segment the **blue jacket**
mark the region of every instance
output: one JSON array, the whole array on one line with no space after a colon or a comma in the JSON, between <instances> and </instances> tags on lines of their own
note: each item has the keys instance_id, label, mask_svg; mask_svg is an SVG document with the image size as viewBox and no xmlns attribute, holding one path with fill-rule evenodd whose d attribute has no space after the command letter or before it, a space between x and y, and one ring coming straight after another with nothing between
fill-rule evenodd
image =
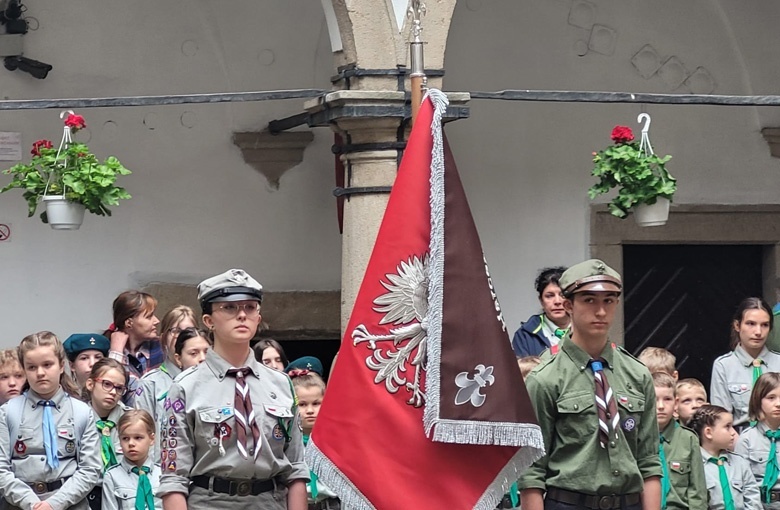
<instances>
[{"instance_id":1,"label":"blue jacket","mask_svg":"<svg viewBox=\"0 0 780 510\"><path fill-rule=\"evenodd\" d=\"M531 316L526 322L522 323L520 327L516 332L512 341L512 347L517 357L536 356L540 355L544 350L548 349L552 346L542 331L543 325L541 319L541 314Z\"/></svg>"}]
</instances>

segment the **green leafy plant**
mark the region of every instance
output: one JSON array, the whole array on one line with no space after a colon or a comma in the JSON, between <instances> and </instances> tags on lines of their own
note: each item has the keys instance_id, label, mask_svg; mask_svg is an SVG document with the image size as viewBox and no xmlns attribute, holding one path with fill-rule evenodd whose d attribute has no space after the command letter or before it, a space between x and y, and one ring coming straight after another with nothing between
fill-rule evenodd
<instances>
[{"instance_id":1,"label":"green leafy plant","mask_svg":"<svg viewBox=\"0 0 780 510\"><path fill-rule=\"evenodd\" d=\"M618 218L625 218L633 207L643 204L653 205L659 196L671 200L677 188L676 180L666 169L665 165L672 156L659 157L643 147L636 141L630 128L623 126L615 126L611 136L614 144L598 152L593 153L594 167L591 174L599 180L587 191L590 199L609 192L614 188L618 188L618 193L609 204L609 212Z\"/></svg>"},{"instance_id":2,"label":"green leafy plant","mask_svg":"<svg viewBox=\"0 0 780 510\"><path fill-rule=\"evenodd\" d=\"M84 128L86 124L82 116L71 113L65 121L65 134L59 149L55 149L49 140L39 140L34 143L31 151L32 157L28 163L21 163L3 171L4 174L13 176L11 182L1 189L0 194L16 188L24 190L23 197L28 203L28 217L33 216L43 195L55 195L64 196L66 200L84 205L89 212L103 216L111 216L111 212L107 207L119 205L119 200L132 198L124 188L114 185L118 175L127 175L132 172L124 167L115 156L110 156L102 162L91 152L86 144L72 141L70 134ZM48 223L45 211L40 215L44 223Z\"/></svg>"}]
</instances>

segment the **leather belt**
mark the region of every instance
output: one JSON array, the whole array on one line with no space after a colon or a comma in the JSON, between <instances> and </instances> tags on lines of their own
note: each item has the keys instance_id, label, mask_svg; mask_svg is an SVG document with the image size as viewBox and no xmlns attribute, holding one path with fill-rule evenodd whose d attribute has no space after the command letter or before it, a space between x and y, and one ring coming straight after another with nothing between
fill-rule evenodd
<instances>
[{"instance_id":1,"label":"leather belt","mask_svg":"<svg viewBox=\"0 0 780 510\"><path fill-rule=\"evenodd\" d=\"M567 504L580 506L594 510L611 510L620 509L622 505L634 505L640 503L641 499L641 494L637 493L621 495L609 495L603 496L586 494L555 488L548 488L546 498L552 500Z\"/></svg>"},{"instance_id":2,"label":"leather belt","mask_svg":"<svg viewBox=\"0 0 780 510\"><path fill-rule=\"evenodd\" d=\"M274 490L276 485L273 480L235 480L217 477L212 477L204 475L191 477L192 484L205 489L212 490L217 493L221 493L228 494L232 496L246 496L251 495L255 496L265 492Z\"/></svg>"},{"instance_id":3,"label":"leather belt","mask_svg":"<svg viewBox=\"0 0 780 510\"><path fill-rule=\"evenodd\" d=\"M33 490L37 494L43 494L54 491L60 489L63 485L70 477L65 477L60 480L58 480L51 482L26 482Z\"/></svg>"},{"instance_id":4,"label":"leather belt","mask_svg":"<svg viewBox=\"0 0 780 510\"><path fill-rule=\"evenodd\" d=\"M337 498L327 498L327 499L314 503L310 503L308 506L308 510L341 510L340 500Z\"/></svg>"}]
</instances>

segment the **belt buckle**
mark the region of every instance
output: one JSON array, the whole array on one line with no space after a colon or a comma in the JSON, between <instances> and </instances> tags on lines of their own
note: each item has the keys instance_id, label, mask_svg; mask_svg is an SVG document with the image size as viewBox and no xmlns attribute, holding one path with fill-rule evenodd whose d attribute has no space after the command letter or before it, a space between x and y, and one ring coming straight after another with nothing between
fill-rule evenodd
<instances>
[{"instance_id":1,"label":"belt buckle","mask_svg":"<svg viewBox=\"0 0 780 510\"><path fill-rule=\"evenodd\" d=\"M43 494L47 492L47 490L46 483L42 482L35 482L32 486L33 489L36 494Z\"/></svg>"},{"instance_id":2,"label":"belt buckle","mask_svg":"<svg viewBox=\"0 0 780 510\"><path fill-rule=\"evenodd\" d=\"M770 492L770 502L776 502L780 500L780 493L777 492L777 491L774 491Z\"/></svg>"},{"instance_id":3,"label":"belt buckle","mask_svg":"<svg viewBox=\"0 0 780 510\"><path fill-rule=\"evenodd\" d=\"M602 496L598 501L598 508L601 510L609 510L613 508L613 496Z\"/></svg>"},{"instance_id":4,"label":"belt buckle","mask_svg":"<svg viewBox=\"0 0 780 510\"><path fill-rule=\"evenodd\" d=\"M251 482L247 481L242 481L237 483L237 487L236 491L238 496L247 496L250 494L251 490Z\"/></svg>"}]
</instances>

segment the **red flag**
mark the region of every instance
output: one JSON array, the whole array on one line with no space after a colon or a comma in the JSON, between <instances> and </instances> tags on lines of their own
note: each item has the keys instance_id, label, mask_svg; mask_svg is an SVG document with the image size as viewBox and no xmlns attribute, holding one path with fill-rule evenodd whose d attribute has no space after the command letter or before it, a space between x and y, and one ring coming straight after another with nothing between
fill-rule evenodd
<instances>
[{"instance_id":1,"label":"red flag","mask_svg":"<svg viewBox=\"0 0 780 510\"><path fill-rule=\"evenodd\" d=\"M413 129L390 198L307 451L307 461L323 482L334 490L347 508L384 510L406 508L447 509L462 508L492 509L523 469L543 454L542 438L513 353L467 201L440 123L448 102L444 93L432 89L425 98Z\"/></svg>"}]
</instances>

